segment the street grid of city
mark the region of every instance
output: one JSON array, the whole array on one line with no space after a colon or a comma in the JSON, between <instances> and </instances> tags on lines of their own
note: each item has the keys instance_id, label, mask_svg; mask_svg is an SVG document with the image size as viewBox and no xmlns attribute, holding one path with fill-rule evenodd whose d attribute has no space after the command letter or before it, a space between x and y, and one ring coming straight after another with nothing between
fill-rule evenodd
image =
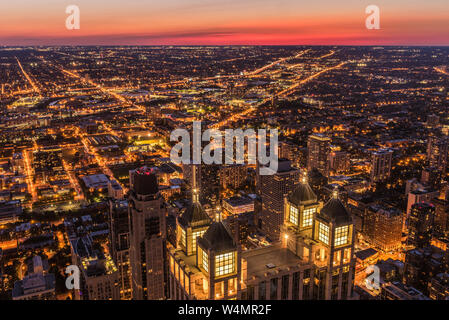
<instances>
[{"instance_id":1,"label":"street grid of city","mask_svg":"<svg viewBox=\"0 0 449 320\"><path fill-rule=\"evenodd\" d=\"M44 46L40 47L0 47L0 299L97 299L101 300L134 299L222 299L263 300L340 299L443 300L449 298L449 47L349 46ZM170 157L170 134L176 129L192 130L193 121L201 121L202 129L277 129L279 133L279 171L271 176L260 175L258 164L175 164ZM65 269L69 264L80 268L81 289L67 289ZM374 287L365 280L374 265L377 279Z\"/></svg>"}]
</instances>

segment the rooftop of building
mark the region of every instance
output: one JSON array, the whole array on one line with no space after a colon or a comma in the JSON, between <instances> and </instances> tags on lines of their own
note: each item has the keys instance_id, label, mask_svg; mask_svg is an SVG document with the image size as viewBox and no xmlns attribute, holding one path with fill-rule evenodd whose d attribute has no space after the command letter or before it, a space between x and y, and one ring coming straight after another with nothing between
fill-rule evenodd
<instances>
[{"instance_id":1,"label":"rooftop of building","mask_svg":"<svg viewBox=\"0 0 449 320\"><path fill-rule=\"evenodd\" d=\"M199 202L192 202L182 211L178 219L179 223L184 227L192 227L196 226L207 225L211 223L211 219L210 218Z\"/></svg>"},{"instance_id":2,"label":"rooftop of building","mask_svg":"<svg viewBox=\"0 0 449 320\"><path fill-rule=\"evenodd\" d=\"M159 190L158 184L157 177L153 170L146 167L142 167L134 171L133 181L133 185L132 187L135 193L142 195L156 194Z\"/></svg>"},{"instance_id":3,"label":"rooftop of building","mask_svg":"<svg viewBox=\"0 0 449 320\"><path fill-rule=\"evenodd\" d=\"M298 206L302 204L309 204L317 202L317 197L313 190L307 182L305 178L303 178L302 182L298 185L294 191L288 195L288 200L294 204Z\"/></svg>"},{"instance_id":4,"label":"rooftop of building","mask_svg":"<svg viewBox=\"0 0 449 320\"><path fill-rule=\"evenodd\" d=\"M357 258L363 261L377 254L379 252L373 248L369 248L367 249L366 249L359 251L355 253L356 258Z\"/></svg>"},{"instance_id":5,"label":"rooftop of building","mask_svg":"<svg viewBox=\"0 0 449 320\"><path fill-rule=\"evenodd\" d=\"M233 238L230 233L222 222L214 222L207 230L202 237L198 239L198 243L204 248L215 251L216 253L234 250L236 250L237 246Z\"/></svg>"},{"instance_id":6,"label":"rooftop of building","mask_svg":"<svg viewBox=\"0 0 449 320\"><path fill-rule=\"evenodd\" d=\"M333 195L330 199L324 206L318 214L317 216L326 221L335 223L337 225L344 225L352 223L352 218L341 201L337 195Z\"/></svg>"},{"instance_id":7,"label":"rooftop of building","mask_svg":"<svg viewBox=\"0 0 449 320\"><path fill-rule=\"evenodd\" d=\"M242 253L242 258L247 261L247 270L248 278L254 276L264 277L266 272L272 272L278 269L282 269L307 264L292 252L286 248L282 248L280 244L276 244L269 246L246 251Z\"/></svg>"},{"instance_id":8,"label":"rooftop of building","mask_svg":"<svg viewBox=\"0 0 449 320\"><path fill-rule=\"evenodd\" d=\"M415 288L407 286L401 282L395 281L391 283L384 284L384 288L394 294L402 300L409 300L410 298L413 300L430 300L430 298L429 298Z\"/></svg>"},{"instance_id":9,"label":"rooftop of building","mask_svg":"<svg viewBox=\"0 0 449 320\"><path fill-rule=\"evenodd\" d=\"M248 198L250 197L238 196L234 196L223 200L224 201L228 204L233 207L251 204L254 203L254 199Z\"/></svg>"},{"instance_id":10,"label":"rooftop of building","mask_svg":"<svg viewBox=\"0 0 449 320\"><path fill-rule=\"evenodd\" d=\"M44 292L50 291L50 292L55 290L55 274L48 274L34 273L25 277L21 280L15 282L12 292L12 299L19 298L22 296L33 294L37 295Z\"/></svg>"}]
</instances>

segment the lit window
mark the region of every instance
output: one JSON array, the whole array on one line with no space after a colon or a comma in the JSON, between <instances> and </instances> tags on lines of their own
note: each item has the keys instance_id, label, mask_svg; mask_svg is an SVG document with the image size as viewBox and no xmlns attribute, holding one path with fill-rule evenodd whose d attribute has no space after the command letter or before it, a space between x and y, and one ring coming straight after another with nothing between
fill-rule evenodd
<instances>
[{"instance_id":1,"label":"lit window","mask_svg":"<svg viewBox=\"0 0 449 320\"><path fill-rule=\"evenodd\" d=\"M235 270L235 256L233 252L229 253L223 254L216 256L215 261L215 270L216 276L221 276L233 273Z\"/></svg>"},{"instance_id":2,"label":"lit window","mask_svg":"<svg viewBox=\"0 0 449 320\"><path fill-rule=\"evenodd\" d=\"M292 206L290 208L290 219L289 217L290 222L296 225L298 225L298 209L296 207Z\"/></svg>"},{"instance_id":3,"label":"lit window","mask_svg":"<svg viewBox=\"0 0 449 320\"><path fill-rule=\"evenodd\" d=\"M335 238L334 245L337 246L343 245L347 244L348 240L348 238L349 226L344 226L336 228L335 234Z\"/></svg>"},{"instance_id":4,"label":"lit window","mask_svg":"<svg viewBox=\"0 0 449 320\"><path fill-rule=\"evenodd\" d=\"M192 251L195 252L196 252L196 250L197 238L202 236L205 232L207 230L202 230L204 231L199 231L193 232L192 247Z\"/></svg>"},{"instance_id":5,"label":"lit window","mask_svg":"<svg viewBox=\"0 0 449 320\"><path fill-rule=\"evenodd\" d=\"M185 230L181 228L181 244L185 249L186 247L186 234Z\"/></svg>"},{"instance_id":6,"label":"lit window","mask_svg":"<svg viewBox=\"0 0 449 320\"><path fill-rule=\"evenodd\" d=\"M208 268L209 264L208 266L208 257L207 252L206 254L203 250L202 255L202 265L204 270L208 272L209 271Z\"/></svg>"},{"instance_id":7,"label":"lit window","mask_svg":"<svg viewBox=\"0 0 449 320\"><path fill-rule=\"evenodd\" d=\"M307 227L312 226L313 220L313 214L315 213L316 209L317 208L308 208L310 209L305 209L303 212L302 223L302 227Z\"/></svg>"},{"instance_id":8,"label":"lit window","mask_svg":"<svg viewBox=\"0 0 449 320\"><path fill-rule=\"evenodd\" d=\"M319 240L326 244L329 244L329 227L321 222L319 224L318 236Z\"/></svg>"}]
</instances>

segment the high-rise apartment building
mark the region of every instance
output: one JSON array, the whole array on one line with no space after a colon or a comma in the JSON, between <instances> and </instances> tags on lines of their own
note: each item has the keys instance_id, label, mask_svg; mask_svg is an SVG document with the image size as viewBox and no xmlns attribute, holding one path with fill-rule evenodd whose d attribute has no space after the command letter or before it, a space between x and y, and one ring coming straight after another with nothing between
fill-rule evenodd
<instances>
[{"instance_id":1,"label":"high-rise apartment building","mask_svg":"<svg viewBox=\"0 0 449 320\"><path fill-rule=\"evenodd\" d=\"M433 203L434 199L439 197L439 192L434 190L420 189L416 189L418 190L413 191L408 194L407 205L407 219L410 215L411 211L413 205L417 203L427 202L429 203Z\"/></svg>"},{"instance_id":2,"label":"high-rise apartment building","mask_svg":"<svg viewBox=\"0 0 449 320\"><path fill-rule=\"evenodd\" d=\"M337 174L346 172L349 168L350 162L349 155L347 152L343 151L332 151L329 156L329 163L331 171L332 171Z\"/></svg>"},{"instance_id":3,"label":"high-rise apartment building","mask_svg":"<svg viewBox=\"0 0 449 320\"><path fill-rule=\"evenodd\" d=\"M301 157L301 152L299 146L293 143L289 142L284 142L280 141L279 144L279 158L284 158L292 161L293 165L297 167L301 166L302 155Z\"/></svg>"},{"instance_id":4,"label":"high-rise apartment building","mask_svg":"<svg viewBox=\"0 0 449 320\"><path fill-rule=\"evenodd\" d=\"M408 217L409 236L408 234L407 244L412 245L419 248L422 248L430 245L432 237L433 224L435 212L435 207L431 204L423 202L424 203L417 203L412 206L409 218Z\"/></svg>"},{"instance_id":5,"label":"high-rise apartment building","mask_svg":"<svg viewBox=\"0 0 449 320\"><path fill-rule=\"evenodd\" d=\"M449 142L449 137L443 137L429 136L428 140L427 151L427 159L430 167L435 167L444 172L446 171L447 166L448 162Z\"/></svg>"},{"instance_id":6,"label":"high-rise apartment building","mask_svg":"<svg viewBox=\"0 0 449 320\"><path fill-rule=\"evenodd\" d=\"M364 217L363 234L372 245L384 251L389 251L399 249L401 246L403 219L403 215L401 211L391 207L381 206L383 205L374 204L366 208Z\"/></svg>"},{"instance_id":7,"label":"high-rise apartment building","mask_svg":"<svg viewBox=\"0 0 449 320\"><path fill-rule=\"evenodd\" d=\"M308 151L307 166L307 170L310 171L315 168L320 172L326 177L330 176L329 175L329 155L331 150L330 147L331 139L325 135L319 134L313 134L309 136L307 146Z\"/></svg>"},{"instance_id":8,"label":"high-rise apartment building","mask_svg":"<svg viewBox=\"0 0 449 320\"><path fill-rule=\"evenodd\" d=\"M433 228L435 232L441 234L439 235L444 235L448 233L449 229L449 201L437 198L432 201L432 202L435 206L434 226Z\"/></svg>"},{"instance_id":9,"label":"high-rise apartment building","mask_svg":"<svg viewBox=\"0 0 449 320\"><path fill-rule=\"evenodd\" d=\"M381 150L377 151L372 154L371 163L371 168L370 179L373 183L387 180L390 177L392 165L392 157L393 151L386 149Z\"/></svg>"},{"instance_id":10,"label":"high-rise apartment building","mask_svg":"<svg viewBox=\"0 0 449 320\"><path fill-rule=\"evenodd\" d=\"M134 171L130 172L130 190L128 199L129 205L130 239L130 257L132 288L132 298L135 300L151 300L164 299L166 296L166 233L166 211L163 200L160 194L156 175L149 168L143 167Z\"/></svg>"}]
</instances>

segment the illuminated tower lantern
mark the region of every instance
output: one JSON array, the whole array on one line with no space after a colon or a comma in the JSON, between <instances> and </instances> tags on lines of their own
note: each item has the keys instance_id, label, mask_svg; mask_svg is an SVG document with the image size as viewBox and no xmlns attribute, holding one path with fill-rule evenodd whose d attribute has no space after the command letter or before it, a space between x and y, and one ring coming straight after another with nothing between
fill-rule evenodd
<instances>
[{"instance_id":1,"label":"illuminated tower lantern","mask_svg":"<svg viewBox=\"0 0 449 320\"><path fill-rule=\"evenodd\" d=\"M308 235L311 237L314 217L317 212L322 206L318 201L316 195L308 183L306 174L304 174L302 178L301 182L297 188L285 198L284 213L285 220L284 223L288 226L292 226L298 230L296 231L302 231L309 230Z\"/></svg>"},{"instance_id":2,"label":"illuminated tower lantern","mask_svg":"<svg viewBox=\"0 0 449 320\"><path fill-rule=\"evenodd\" d=\"M238 247L231 234L226 228L219 217L210 227L203 236L202 238L198 239L197 265L206 277L204 286L208 287L208 299L213 299L217 300L224 299L235 299L240 288L240 257Z\"/></svg>"},{"instance_id":3,"label":"illuminated tower lantern","mask_svg":"<svg viewBox=\"0 0 449 320\"><path fill-rule=\"evenodd\" d=\"M313 229L313 239L318 242L318 246L313 246L312 253L317 268L315 270L315 283L314 294L315 298L328 300L347 299L351 297L352 291L352 280L354 269L353 250L354 252L354 231L352 218L338 197L337 191L335 191L332 197L317 214Z\"/></svg>"},{"instance_id":4,"label":"illuminated tower lantern","mask_svg":"<svg viewBox=\"0 0 449 320\"><path fill-rule=\"evenodd\" d=\"M165 298L165 259L166 237L166 214L163 200L160 194L156 175L150 169L143 167L130 173L129 211L130 231L130 260L132 280L132 297L136 300L152 300Z\"/></svg>"},{"instance_id":5,"label":"illuminated tower lantern","mask_svg":"<svg viewBox=\"0 0 449 320\"><path fill-rule=\"evenodd\" d=\"M193 170L193 178L192 201L191 205L186 208L177 219L177 243L188 257L196 253L197 239L203 235L209 227L212 221L203 208L199 201L199 196L196 181L196 170Z\"/></svg>"}]
</instances>

